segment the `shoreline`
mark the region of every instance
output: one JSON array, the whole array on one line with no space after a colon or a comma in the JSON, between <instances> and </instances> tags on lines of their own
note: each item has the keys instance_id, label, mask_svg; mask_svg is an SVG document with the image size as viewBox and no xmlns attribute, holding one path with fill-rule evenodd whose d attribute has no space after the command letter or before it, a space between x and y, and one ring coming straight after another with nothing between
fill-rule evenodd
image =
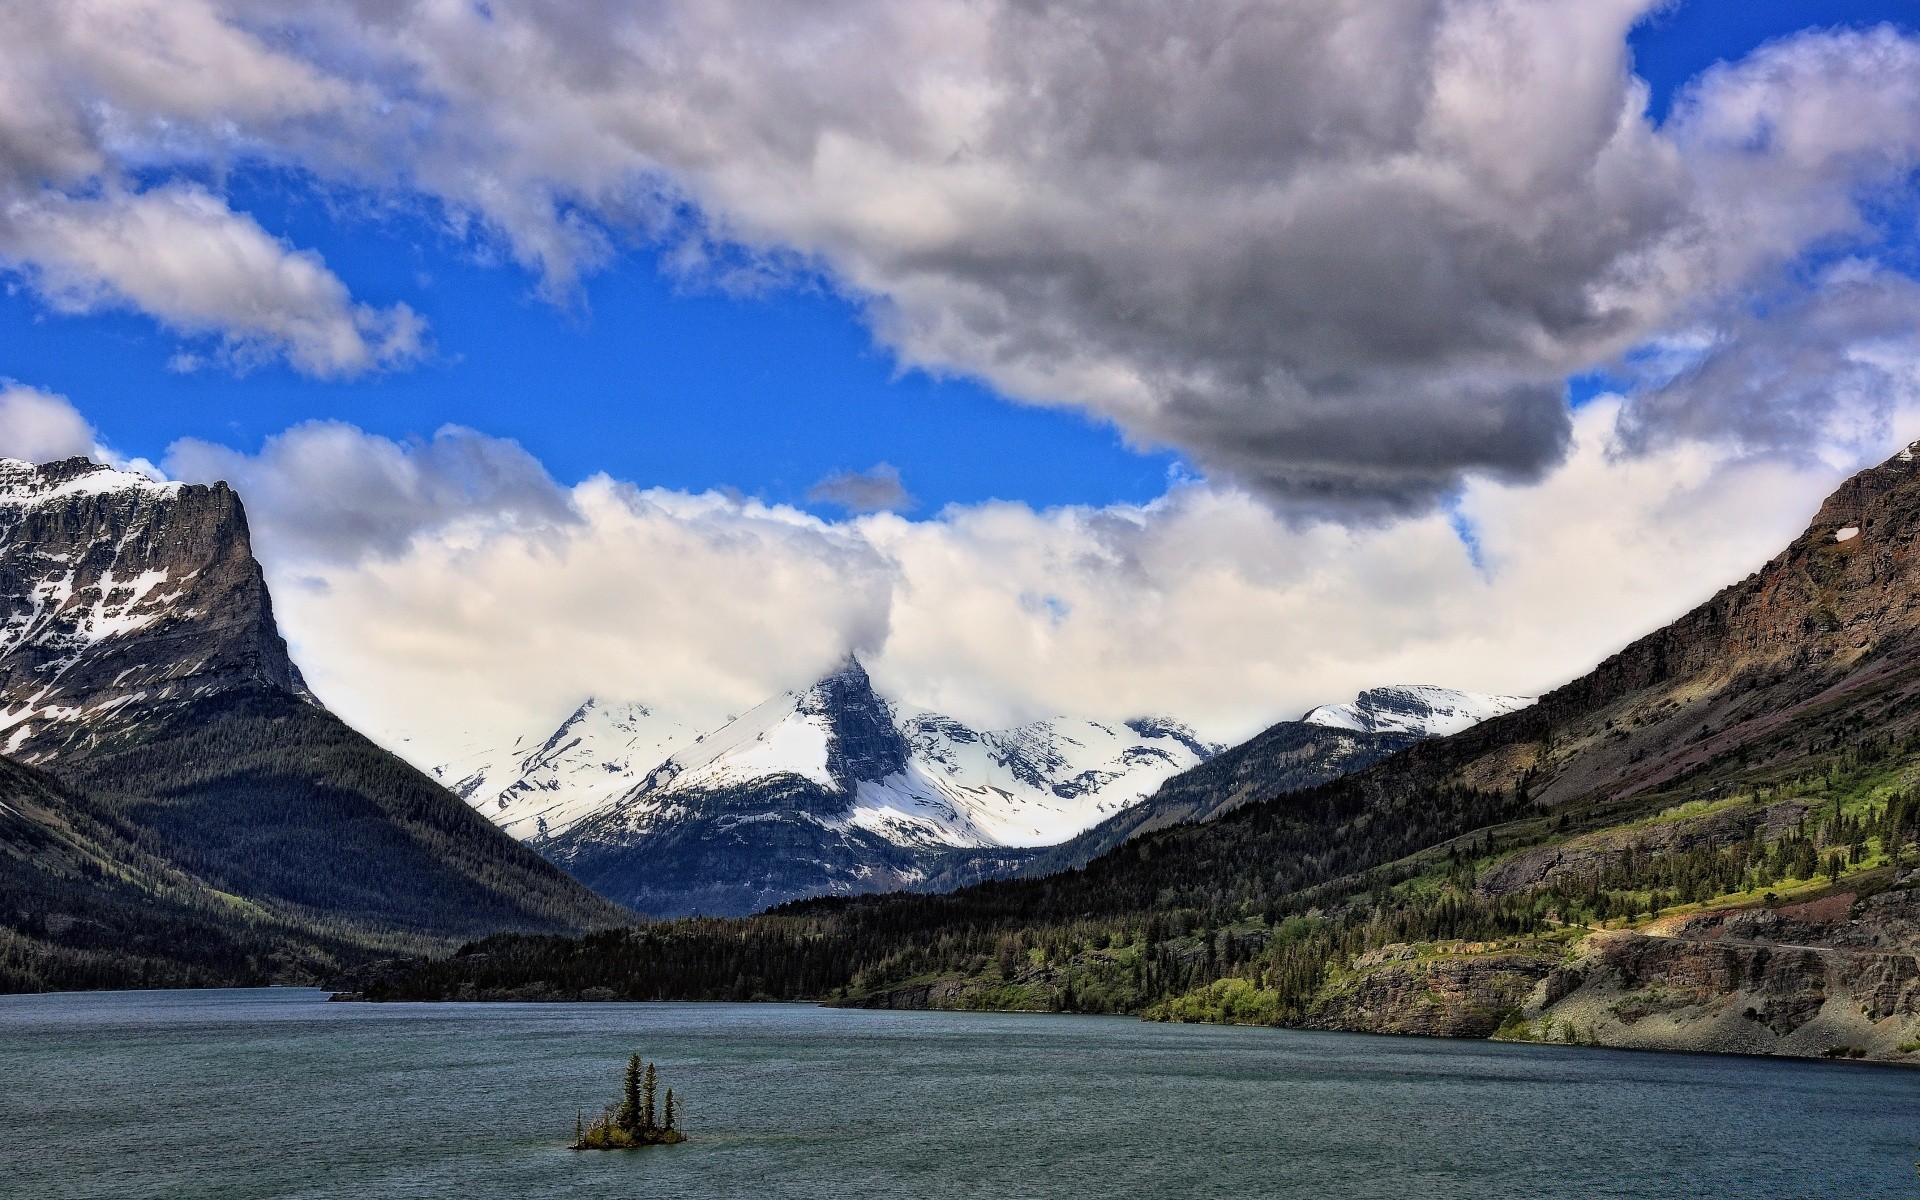
<instances>
[{"instance_id":1,"label":"shoreline","mask_svg":"<svg viewBox=\"0 0 1920 1200\"><path fill-rule=\"evenodd\" d=\"M1443 1045L1496 1045L1559 1051L1598 1051L1644 1055L1672 1055L1721 1060L1740 1060L1910 1070L1920 1066L1920 1055L1914 1061L1654 1047L1467 1037L1389 1031L1341 1030L1284 1025L1188 1021L1155 1021L1135 1014L1069 1012L1039 1009L936 1009L880 1008L812 1000L649 1000L507 997L478 998L461 1000L373 1000L353 997L316 986L277 984L268 986L142 989L102 989L85 991L0 993L0 1006L14 1000L156 995L202 995L215 992L315 992L318 1002L356 1005L427 1005L479 1007L522 1005L587 1006L734 1006L752 1008L799 1007L834 1011L951 1016L1096 1019L1199 1029L1261 1030L1335 1037L1378 1038Z\"/></svg>"}]
</instances>

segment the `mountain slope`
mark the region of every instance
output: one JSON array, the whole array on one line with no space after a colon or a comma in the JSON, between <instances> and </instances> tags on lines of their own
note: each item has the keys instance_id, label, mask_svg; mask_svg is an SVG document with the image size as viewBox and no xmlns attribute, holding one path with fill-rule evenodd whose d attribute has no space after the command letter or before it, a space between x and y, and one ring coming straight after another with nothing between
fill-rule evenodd
<instances>
[{"instance_id":1,"label":"mountain slope","mask_svg":"<svg viewBox=\"0 0 1920 1200\"><path fill-rule=\"evenodd\" d=\"M273 925L364 946L423 945L507 928L565 930L614 921L622 914L474 815L457 798L348 728L313 699L285 651L238 499L228 488L164 484L76 459L40 467L0 461L0 717L10 754L45 770L67 786L44 793L36 828L109 822L120 834L94 847L117 867L98 867L98 874L152 895L156 870L187 879L193 888L240 897L251 918ZM130 843L151 861L146 869L122 861ZM24 877L29 859L14 855L6 869Z\"/></svg>"},{"instance_id":2,"label":"mountain slope","mask_svg":"<svg viewBox=\"0 0 1920 1200\"><path fill-rule=\"evenodd\" d=\"M522 739L504 751L482 744L454 761L433 767L433 776L508 833L520 840L538 842L564 834L573 824L629 792L678 748L695 740L698 730L639 703L609 704L589 698L547 737L528 744Z\"/></svg>"},{"instance_id":3,"label":"mountain slope","mask_svg":"<svg viewBox=\"0 0 1920 1200\"><path fill-rule=\"evenodd\" d=\"M1369 766L1421 740L1420 734L1406 731L1366 731L1298 721L1278 723L1247 741L1172 778L1147 799L1058 846L1019 865L1019 874L1038 877L1080 867L1134 838L1182 824L1210 821L1244 804L1314 787Z\"/></svg>"},{"instance_id":4,"label":"mountain slope","mask_svg":"<svg viewBox=\"0 0 1920 1200\"><path fill-rule=\"evenodd\" d=\"M319 929L282 926L253 905L216 890L140 846L140 831L105 808L33 769L0 759L0 914L0 992L251 984L328 974L355 959L354 948Z\"/></svg>"},{"instance_id":5,"label":"mountain slope","mask_svg":"<svg viewBox=\"0 0 1920 1200\"><path fill-rule=\"evenodd\" d=\"M608 800L607 778L627 775L668 740L607 736L607 722L591 723L591 702L543 744L569 756L565 771L548 771L549 750L521 754L520 780L488 802L477 788L470 796L523 835L541 813L564 814L567 821L538 842L543 851L603 894L654 915L740 914L798 897L922 887L952 861L991 847L993 862L1015 862L1133 804L1168 777L1216 752L1176 722L1152 718L1123 725L1064 718L982 733L938 713L886 700L875 692L862 667L850 661L808 689L780 694L709 733L685 740L624 794Z\"/></svg>"},{"instance_id":6,"label":"mountain slope","mask_svg":"<svg viewBox=\"0 0 1920 1200\"><path fill-rule=\"evenodd\" d=\"M1364 690L1354 701L1317 707L1299 718L1302 723L1362 732L1411 734L1422 738L1455 734L1493 717L1520 710L1534 702L1532 698L1468 692L1428 685L1400 685Z\"/></svg>"}]
</instances>

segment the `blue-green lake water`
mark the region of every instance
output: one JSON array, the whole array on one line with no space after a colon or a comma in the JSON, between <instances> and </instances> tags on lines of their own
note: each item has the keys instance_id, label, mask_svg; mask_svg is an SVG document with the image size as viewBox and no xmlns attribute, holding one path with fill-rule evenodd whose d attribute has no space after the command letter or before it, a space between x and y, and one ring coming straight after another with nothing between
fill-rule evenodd
<instances>
[{"instance_id":1,"label":"blue-green lake water","mask_svg":"<svg viewBox=\"0 0 1920 1200\"><path fill-rule=\"evenodd\" d=\"M1111 1018L843 1011L792 1005L330 1005L319 991L273 990L0 997L0 1196L29 1198L727 1197L1130 1197L1711 1198L1919 1197L1920 1073L1859 1066L1143 1023ZM656 1059L685 1103L686 1146L613 1153L567 1152L575 1114L615 1097L627 1053Z\"/></svg>"}]
</instances>

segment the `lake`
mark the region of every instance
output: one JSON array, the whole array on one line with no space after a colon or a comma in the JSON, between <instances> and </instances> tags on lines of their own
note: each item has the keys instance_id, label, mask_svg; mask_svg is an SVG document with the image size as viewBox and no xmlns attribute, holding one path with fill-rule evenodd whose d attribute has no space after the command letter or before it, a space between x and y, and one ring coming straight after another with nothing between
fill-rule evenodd
<instances>
[{"instance_id":1,"label":"lake","mask_svg":"<svg viewBox=\"0 0 1920 1200\"><path fill-rule=\"evenodd\" d=\"M1883 1197L1920 1195L1913 1165L1920 1133L1920 1072L1848 1065L1144 1023L1121 1018L847 1011L795 1005L333 1005L317 990L268 990L0 996L0 1195L25 1198L508 1197L1300 1197L1304 1198ZM615 1099L627 1054L655 1059L683 1102L689 1145L610 1154L566 1151L576 1112Z\"/></svg>"}]
</instances>

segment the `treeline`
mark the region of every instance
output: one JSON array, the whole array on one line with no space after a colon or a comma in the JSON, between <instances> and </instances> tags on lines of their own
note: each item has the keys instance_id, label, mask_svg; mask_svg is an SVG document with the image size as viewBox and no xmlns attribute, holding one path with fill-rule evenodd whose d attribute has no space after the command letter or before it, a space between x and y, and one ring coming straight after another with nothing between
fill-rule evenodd
<instances>
[{"instance_id":1,"label":"treeline","mask_svg":"<svg viewBox=\"0 0 1920 1200\"><path fill-rule=\"evenodd\" d=\"M1397 825L1364 808L1365 796L1335 786L1296 804L1287 799L1237 812L1216 823L1176 829L1111 854L1082 870L1040 880L996 881L946 895L908 894L799 902L747 920L688 919L569 937L499 936L468 945L455 955L358 980L356 987L372 999L587 997L633 1000L855 999L880 997L921 977L958 974L982 981L982 1006L1134 1013L1217 979L1250 978L1303 1004L1334 957L1388 939L1514 935L1540 926L1538 906L1522 900L1481 901L1464 894L1405 898L1350 868L1391 859L1460 831L1460 824L1526 809L1525 800L1456 789ZM1324 903L1336 906L1335 916L1304 916Z\"/></svg>"},{"instance_id":2,"label":"treeline","mask_svg":"<svg viewBox=\"0 0 1920 1200\"><path fill-rule=\"evenodd\" d=\"M1569 927L1632 920L1680 904L1850 869L1874 852L1901 852L1920 832L1920 798L1902 791L1883 803L1845 809L1838 798L1886 769L1887 755L1871 753L1820 763L1801 786L1832 790L1833 807L1820 800L1799 823L1769 841L1757 824L1763 802L1755 795L1752 830L1723 844L1617 851L1592 868L1510 895L1482 895L1476 873L1492 857L1565 831L1566 820L1487 826L1536 815L1522 787L1504 794L1443 787L1421 805L1359 778L1236 812L1212 824L1176 828L1127 845L1081 870L1039 880L997 881L946 895L900 895L800 902L752 919L662 922L576 938L498 937L470 945L448 960L415 964L364 983L371 998L603 997L624 999L813 1000L919 1005L930 980L963 981L945 1004L1301 1022L1333 974L1367 951L1394 943L1489 943L1553 946ZM1411 852L1444 844L1447 849L1412 860Z\"/></svg>"}]
</instances>

